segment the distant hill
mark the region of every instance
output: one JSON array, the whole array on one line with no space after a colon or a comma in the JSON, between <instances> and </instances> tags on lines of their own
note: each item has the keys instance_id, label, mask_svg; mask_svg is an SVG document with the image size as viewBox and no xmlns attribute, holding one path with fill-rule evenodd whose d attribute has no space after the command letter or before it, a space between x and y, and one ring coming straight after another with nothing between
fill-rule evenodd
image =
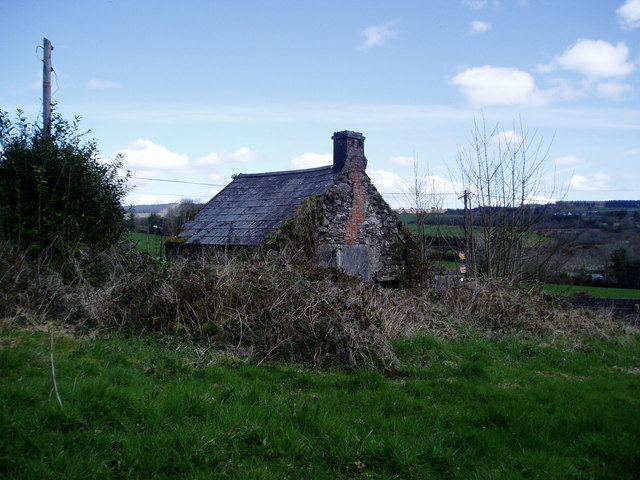
<instances>
[{"instance_id":1,"label":"distant hill","mask_svg":"<svg viewBox=\"0 0 640 480\"><path fill-rule=\"evenodd\" d=\"M158 214L167 209L171 206L176 205L176 203L167 203L165 204L161 204L139 205L134 205L130 207L130 212L131 211L136 214ZM129 208L126 208L128 212Z\"/></svg>"}]
</instances>

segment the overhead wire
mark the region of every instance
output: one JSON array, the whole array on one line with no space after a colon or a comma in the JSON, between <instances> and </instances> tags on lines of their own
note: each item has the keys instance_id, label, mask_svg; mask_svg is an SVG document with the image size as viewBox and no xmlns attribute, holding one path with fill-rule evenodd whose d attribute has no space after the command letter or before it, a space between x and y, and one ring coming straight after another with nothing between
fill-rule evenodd
<instances>
[{"instance_id":1,"label":"overhead wire","mask_svg":"<svg viewBox=\"0 0 640 480\"><path fill-rule=\"evenodd\" d=\"M136 180L142 180L160 182L180 184L220 187L224 187L228 184L218 184L202 182L196 182L180 180L167 179L133 176L120 176L120 178L126 178ZM425 195L434 197L451 196L459 195L455 192L434 192L432 193L425 193ZM412 195L405 192L380 192L381 195L406 197ZM597 190L592 190L592 192L625 192L634 191L634 189L601 189ZM488 197L499 199L500 196L489 195ZM547 194L544 192L540 192L541 195Z\"/></svg>"},{"instance_id":2,"label":"overhead wire","mask_svg":"<svg viewBox=\"0 0 640 480\"><path fill-rule=\"evenodd\" d=\"M197 182L184 181L178 180L166 179L162 179L146 177L128 176L130 177L122 176L118 176L121 178L125 178L138 180L142 180L164 182L182 184L186 184L208 186L223 187L227 184L217 184Z\"/></svg>"},{"instance_id":3,"label":"overhead wire","mask_svg":"<svg viewBox=\"0 0 640 480\"><path fill-rule=\"evenodd\" d=\"M35 54L39 61L44 62L44 47L41 45L37 45L35 49ZM35 119L38 119L44 115L42 105L42 100L41 98L39 109ZM41 59L38 55L38 50L42 48L43 54L42 58Z\"/></svg>"}]
</instances>

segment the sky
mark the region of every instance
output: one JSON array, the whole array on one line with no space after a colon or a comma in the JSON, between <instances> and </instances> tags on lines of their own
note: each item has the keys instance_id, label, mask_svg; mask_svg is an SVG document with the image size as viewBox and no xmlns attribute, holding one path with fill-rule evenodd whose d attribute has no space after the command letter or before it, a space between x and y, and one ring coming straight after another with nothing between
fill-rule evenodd
<instances>
[{"instance_id":1,"label":"sky","mask_svg":"<svg viewBox=\"0 0 640 480\"><path fill-rule=\"evenodd\" d=\"M577 200L640 199L640 0L303 0L173 0L2 0L0 109L12 114L20 108L32 122L41 122L43 36L52 42L53 100L64 118L82 117L81 128L90 130L105 161L122 153L124 168L131 173L126 204L167 203L189 198L205 202L231 180L233 174L309 168L331 163L333 132L350 129L364 134L369 176L392 207L411 207L406 192L416 171L438 189L446 206L461 208L458 159L473 149L471 137L475 125L486 124L490 146L501 138L526 138L544 145L538 154L545 163L539 198ZM497 125L503 137L490 133Z\"/></svg>"}]
</instances>

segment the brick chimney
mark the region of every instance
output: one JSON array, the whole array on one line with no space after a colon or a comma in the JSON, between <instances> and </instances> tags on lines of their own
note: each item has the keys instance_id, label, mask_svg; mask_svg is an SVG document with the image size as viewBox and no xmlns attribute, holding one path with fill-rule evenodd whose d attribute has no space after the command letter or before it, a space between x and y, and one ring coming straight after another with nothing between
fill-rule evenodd
<instances>
[{"instance_id":1,"label":"brick chimney","mask_svg":"<svg viewBox=\"0 0 640 480\"><path fill-rule=\"evenodd\" d=\"M345 167L351 170L359 170L363 172L366 168L367 164L367 160L364 156L364 142L365 138L362 133L344 130L346 131L335 132L331 139L334 141L333 156L333 171L342 171Z\"/></svg>"}]
</instances>

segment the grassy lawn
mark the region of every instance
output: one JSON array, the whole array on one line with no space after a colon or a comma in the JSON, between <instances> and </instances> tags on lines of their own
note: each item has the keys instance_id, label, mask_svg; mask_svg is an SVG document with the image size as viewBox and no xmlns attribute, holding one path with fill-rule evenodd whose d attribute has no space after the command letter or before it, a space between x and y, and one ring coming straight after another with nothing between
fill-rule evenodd
<instances>
[{"instance_id":1,"label":"grassy lawn","mask_svg":"<svg viewBox=\"0 0 640 480\"><path fill-rule=\"evenodd\" d=\"M46 333L5 329L0 335L0 477L16 479L282 479L565 479L635 479L640 468L640 348L637 339L624 345L597 342L567 351L513 338L500 341L481 340L474 337L456 341L444 341L428 336L397 342L395 348L407 368L394 376L366 370L349 373L329 370L317 371L279 364L256 366L219 356L169 337L79 339L59 334L54 345L56 374L63 409L53 396L49 337Z\"/></svg>"},{"instance_id":2,"label":"grassy lawn","mask_svg":"<svg viewBox=\"0 0 640 480\"><path fill-rule=\"evenodd\" d=\"M544 291L553 295L568 296L576 294L586 294L594 297L617 298L640 298L640 290L636 289L629 289L585 286L577 286L557 284L545 284Z\"/></svg>"},{"instance_id":3,"label":"grassy lawn","mask_svg":"<svg viewBox=\"0 0 640 480\"><path fill-rule=\"evenodd\" d=\"M131 233L131 240L135 245L137 250L151 255L155 257L162 256L164 252L164 243L169 237L157 235L137 232Z\"/></svg>"}]
</instances>

